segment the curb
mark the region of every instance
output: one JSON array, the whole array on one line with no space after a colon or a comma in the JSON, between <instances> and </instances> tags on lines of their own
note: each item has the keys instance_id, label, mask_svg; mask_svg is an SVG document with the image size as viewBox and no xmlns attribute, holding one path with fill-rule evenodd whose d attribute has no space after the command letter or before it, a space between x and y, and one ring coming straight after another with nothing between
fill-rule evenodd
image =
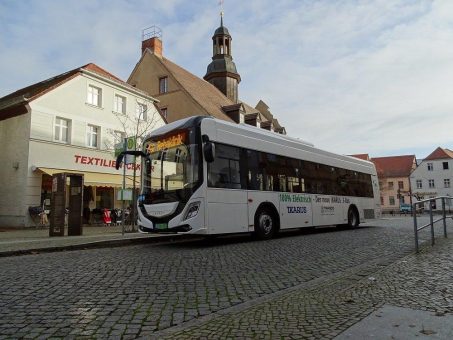
<instances>
[{"instance_id":1,"label":"curb","mask_svg":"<svg viewBox=\"0 0 453 340\"><path fill-rule=\"evenodd\" d=\"M107 240L103 240L84 243L71 245L58 246L26 249L6 251L0 251L0 258L25 255L35 255L41 253L45 253L69 251L80 250L95 249L126 246L137 244L175 243L192 239L196 239L192 236L188 235L163 235L156 237L146 237L148 236L123 239Z\"/></svg>"}]
</instances>

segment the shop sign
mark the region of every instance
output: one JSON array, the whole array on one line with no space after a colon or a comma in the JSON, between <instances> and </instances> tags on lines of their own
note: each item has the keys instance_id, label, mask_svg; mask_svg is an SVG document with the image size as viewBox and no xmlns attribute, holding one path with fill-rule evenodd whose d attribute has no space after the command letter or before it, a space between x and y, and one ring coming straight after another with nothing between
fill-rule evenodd
<instances>
[{"instance_id":1,"label":"shop sign","mask_svg":"<svg viewBox=\"0 0 453 340\"><path fill-rule=\"evenodd\" d=\"M76 154L75 156L74 154L76 164L80 164L87 165L103 167L114 168L116 167L116 161L111 159L107 159L98 157L85 156ZM127 164L125 169L131 170L135 169L139 171L140 171L141 167L141 164ZM122 164L119 166L122 167Z\"/></svg>"}]
</instances>

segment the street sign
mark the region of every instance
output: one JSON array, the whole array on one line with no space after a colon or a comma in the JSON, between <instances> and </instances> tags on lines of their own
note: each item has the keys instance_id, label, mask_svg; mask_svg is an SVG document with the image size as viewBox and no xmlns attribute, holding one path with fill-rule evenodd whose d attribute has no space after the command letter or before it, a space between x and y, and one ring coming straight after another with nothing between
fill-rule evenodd
<instances>
[{"instance_id":1,"label":"street sign","mask_svg":"<svg viewBox=\"0 0 453 340\"><path fill-rule=\"evenodd\" d=\"M125 138L125 146L126 151L134 151L136 146L136 138L134 137L129 137ZM131 155L126 155L124 159L124 163L127 164L134 164L135 162L135 156Z\"/></svg>"}]
</instances>

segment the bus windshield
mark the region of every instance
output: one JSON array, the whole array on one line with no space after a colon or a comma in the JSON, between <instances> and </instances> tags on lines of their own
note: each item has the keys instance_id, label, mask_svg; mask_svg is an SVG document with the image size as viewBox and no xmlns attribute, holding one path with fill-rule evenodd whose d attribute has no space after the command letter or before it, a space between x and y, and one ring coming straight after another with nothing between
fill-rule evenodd
<instances>
[{"instance_id":1,"label":"bus windshield","mask_svg":"<svg viewBox=\"0 0 453 340\"><path fill-rule=\"evenodd\" d=\"M199 144L195 143L195 139L192 135L192 131L185 131L174 134L157 137L145 142L145 150L148 155L145 165L143 188L143 195L151 194L151 195L159 193L161 199L165 193L173 193L181 190L188 193L197 187L199 180Z\"/></svg>"}]
</instances>

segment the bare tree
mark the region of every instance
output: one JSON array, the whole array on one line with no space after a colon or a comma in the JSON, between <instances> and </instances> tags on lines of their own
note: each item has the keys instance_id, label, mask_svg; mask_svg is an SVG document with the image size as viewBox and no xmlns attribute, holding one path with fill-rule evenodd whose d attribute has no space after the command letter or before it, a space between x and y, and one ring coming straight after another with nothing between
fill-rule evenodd
<instances>
[{"instance_id":1,"label":"bare tree","mask_svg":"<svg viewBox=\"0 0 453 340\"><path fill-rule=\"evenodd\" d=\"M114 150L115 143L122 142L126 136L128 138L132 137L135 140L134 151L141 147L145 138L151 131L160 126L162 122L162 118L156 107L152 101L140 101L136 100L136 110L134 113L126 112L125 114L117 112L113 112L119 122L121 127L120 130L109 130L108 133L111 137L105 141L105 147L109 150ZM132 206L131 217L134 228L137 214L136 209L137 198L136 191L136 184L137 170L135 164L136 162L134 157L133 178Z\"/></svg>"}]
</instances>

